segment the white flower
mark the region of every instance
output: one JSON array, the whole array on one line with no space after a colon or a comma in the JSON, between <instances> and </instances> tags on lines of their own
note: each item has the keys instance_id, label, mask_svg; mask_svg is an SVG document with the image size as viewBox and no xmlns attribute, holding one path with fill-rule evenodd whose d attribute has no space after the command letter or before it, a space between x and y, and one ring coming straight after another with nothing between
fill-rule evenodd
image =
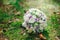
<instances>
[{"instance_id":1,"label":"white flower","mask_svg":"<svg viewBox=\"0 0 60 40\"><path fill-rule=\"evenodd\" d=\"M45 27L47 20L47 18L45 14L41 11L35 8L32 8L28 10L28 12L24 14L24 18L23 27L24 25L26 29L31 32L32 31L36 32L35 31L37 30L38 32L39 28L42 32L43 30L46 26ZM31 25L28 25L29 23L32 24L30 28L28 27ZM37 24L38 25L35 24L36 22ZM28 24L27 25L27 23L28 23ZM33 25L34 24L36 25ZM33 26L34 26L34 27L33 28Z\"/></svg>"},{"instance_id":2,"label":"white flower","mask_svg":"<svg viewBox=\"0 0 60 40\"><path fill-rule=\"evenodd\" d=\"M29 23L34 23L35 21L36 16L34 14L31 19L30 17Z\"/></svg>"},{"instance_id":3,"label":"white flower","mask_svg":"<svg viewBox=\"0 0 60 40\"><path fill-rule=\"evenodd\" d=\"M40 28L40 29L43 33L43 29L45 28L41 27Z\"/></svg>"},{"instance_id":4,"label":"white flower","mask_svg":"<svg viewBox=\"0 0 60 40\"><path fill-rule=\"evenodd\" d=\"M29 17L32 15L28 13L27 16L25 13L24 17L24 21L29 21Z\"/></svg>"},{"instance_id":5,"label":"white flower","mask_svg":"<svg viewBox=\"0 0 60 40\"><path fill-rule=\"evenodd\" d=\"M28 27L27 26L26 22L23 22L22 26L24 27Z\"/></svg>"}]
</instances>

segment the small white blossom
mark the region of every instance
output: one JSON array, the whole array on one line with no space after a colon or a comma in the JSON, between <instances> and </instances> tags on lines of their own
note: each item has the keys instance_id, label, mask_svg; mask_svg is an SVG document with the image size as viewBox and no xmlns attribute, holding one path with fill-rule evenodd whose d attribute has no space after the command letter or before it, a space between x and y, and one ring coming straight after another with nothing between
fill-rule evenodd
<instances>
[{"instance_id":1,"label":"small white blossom","mask_svg":"<svg viewBox=\"0 0 60 40\"><path fill-rule=\"evenodd\" d=\"M34 23L35 21L36 16L33 15L31 19L30 17L29 23Z\"/></svg>"},{"instance_id":2,"label":"small white blossom","mask_svg":"<svg viewBox=\"0 0 60 40\"><path fill-rule=\"evenodd\" d=\"M22 26L24 27L28 27L27 26L26 22L23 22Z\"/></svg>"}]
</instances>

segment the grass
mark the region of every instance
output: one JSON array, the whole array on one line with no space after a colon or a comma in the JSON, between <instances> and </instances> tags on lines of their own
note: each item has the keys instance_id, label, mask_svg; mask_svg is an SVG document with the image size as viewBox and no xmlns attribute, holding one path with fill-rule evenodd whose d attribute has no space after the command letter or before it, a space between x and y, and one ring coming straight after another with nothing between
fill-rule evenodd
<instances>
[{"instance_id":1,"label":"grass","mask_svg":"<svg viewBox=\"0 0 60 40\"><path fill-rule=\"evenodd\" d=\"M24 2L25 2L24 0L16 0L17 1L9 0L9 1L7 0L7 1L5 1L4 0L2 1L3 4L2 4L2 7L0 7L0 28L2 28L6 30L6 32L3 32L4 36L7 36L9 40L35 40L36 37L38 36L35 37L35 35L33 34L30 35L27 32L25 32L21 34L21 32L23 32L24 30L21 28L22 22L23 22L23 15L24 15L24 12L26 8L23 6L22 5L24 5ZM54 40L56 35L58 36L58 35L60 35L60 31L59 31L60 30L59 27L60 26L57 20L60 16L57 15L57 14L54 14L50 16L47 25L48 25L43 33L44 35L47 38L47 40ZM23 34L26 33L24 36ZM5 3L5 2L8 2L8 3ZM27 8L29 8L26 6ZM18 12L20 13L18 14ZM20 2L20 5L19 2ZM7 6L7 5L9 5ZM4 6L3 6L4 5ZM9 6L9 7L8 7ZM2 7L3 7L3 8ZM57 17L56 17L57 16ZM6 29L5 28L6 28ZM3 30L2 30L3 31Z\"/></svg>"}]
</instances>

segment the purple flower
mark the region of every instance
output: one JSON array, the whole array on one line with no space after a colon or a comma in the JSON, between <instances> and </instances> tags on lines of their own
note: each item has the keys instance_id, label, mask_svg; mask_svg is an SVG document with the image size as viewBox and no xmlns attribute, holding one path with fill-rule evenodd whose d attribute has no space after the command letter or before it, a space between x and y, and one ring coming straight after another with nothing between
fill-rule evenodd
<instances>
[{"instance_id":1,"label":"purple flower","mask_svg":"<svg viewBox=\"0 0 60 40\"><path fill-rule=\"evenodd\" d=\"M33 17L31 16L30 16L29 19Z\"/></svg>"},{"instance_id":2,"label":"purple flower","mask_svg":"<svg viewBox=\"0 0 60 40\"><path fill-rule=\"evenodd\" d=\"M37 18L34 20L39 21L39 19Z\"/></svg>"}]
</instances>

